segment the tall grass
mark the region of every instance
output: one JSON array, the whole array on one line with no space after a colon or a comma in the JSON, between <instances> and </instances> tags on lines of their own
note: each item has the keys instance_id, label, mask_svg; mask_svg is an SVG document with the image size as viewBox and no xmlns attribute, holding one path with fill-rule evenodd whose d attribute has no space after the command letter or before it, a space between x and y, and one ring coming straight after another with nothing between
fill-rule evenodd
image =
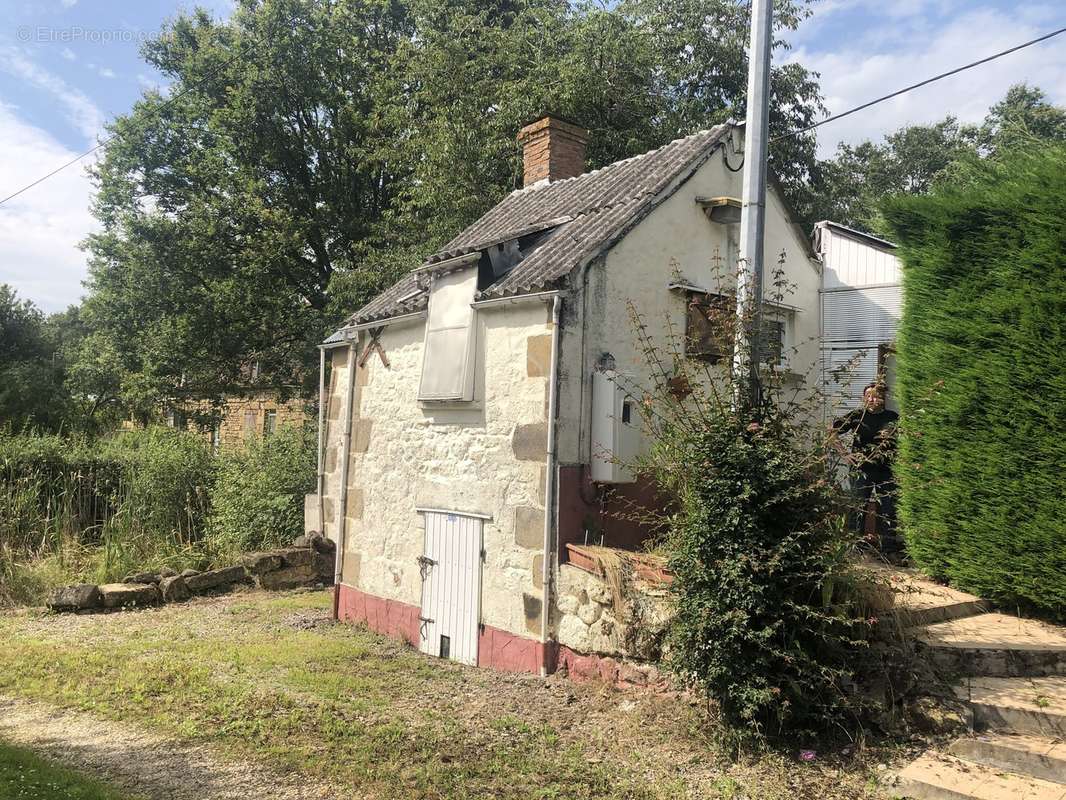
<instances>
[{"instance_id":1,"label":"tall grass","mask_svg":"<svg viewBox=\"0 0 1066 800\"><path fill-rule=\"evenodd\" d=\"M71 438L0 433L0 604L31 604L41 602L52 587L66 583L115 581L135 571L229 564L239 551L281 545L302 532L303 495L314 487L314 430L283 429L267 439L250 441L245 448L215 457L204 439L195 434L159 427L125 432L103 439Z\"/></svg>"},{"instance_id":2,"label":"tall grass","mask_svg":"<svg viewBox=\"0 0 1066 800\"><path fill-rule=\"evenodd\" d=\"M0 434L0 602L36 603L53 584L78 580L103 581L120 579L130 571L167 565L178 567L210 559L200 545L209 508L208 488L213 478L214 462L207 444L196 435L160 428L125 432L105 440Z\"/></svg>"}]
</instances>

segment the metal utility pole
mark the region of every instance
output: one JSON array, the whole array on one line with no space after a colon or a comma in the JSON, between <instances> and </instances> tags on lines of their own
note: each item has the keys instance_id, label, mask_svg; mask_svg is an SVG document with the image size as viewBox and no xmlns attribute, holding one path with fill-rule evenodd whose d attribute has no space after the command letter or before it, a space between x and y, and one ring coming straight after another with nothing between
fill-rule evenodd
<instances>
[{"instance_id":1,"label":"metal utility pole","mask_svg":"<svg viewBox=\"0 0 1066 800\"><path fill-rule=\"evenodd\" d=\"M733 371L737 405L749 404L751 409L757 408L760 402L759 345L763 283L765 214L766 202L769 87L772 37L773 0L752 0L748 79L739 257L740 269L737 278L737 296L738 330L734 352ZM746 399L741 394L745 388L751 393Z\"/></svg>"}]
</instances>

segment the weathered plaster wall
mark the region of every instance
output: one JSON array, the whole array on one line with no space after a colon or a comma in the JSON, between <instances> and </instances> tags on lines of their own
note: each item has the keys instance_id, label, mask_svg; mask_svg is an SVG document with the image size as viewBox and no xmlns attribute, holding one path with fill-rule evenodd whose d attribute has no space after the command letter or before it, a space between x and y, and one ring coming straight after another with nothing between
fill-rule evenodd
<instances>
[{"instance_id":1,"label":"weathered plaster wall","mask_svg":"<svg viewBox=\"0 0 1066 800\"><path fill-rule=\"evenodd\" d=\"M686 294L666 289L675 267L688 282L711 289L732 288L736 261L735 242L729 240L729 226L711 223L695 200L699 196L741 196L740 174L727 171L718 152L671 197L667 199L610 251L598 279L603 282L605 307L611 311L602 317L601 342L616 358L619 370L644 375L647 368L638 350L626 303L632 300L657 342L665 343L667 318L678 333L685 330ZM803 374L817 365L819 327L818 270L808 257L804 242L791 225L781 201L771 191L767 204L765 295L771 295L771 273L783 252L787 279L798 286L784 301L803 310L795 312L794 342L801 352L791 359L794 369ZM716 275L715 254L723 260Z\"/></svg>"},{"instance_id":2,"label":"weathered plaster wall","mask_svg":"<svg viewBox=\"0 0 1066 800\"><path fill-rule=\"evenodd\" d=\"M541 614L540 571L544 517L543 494L547 439L547 381L551 340L550 308L543 301L485 308L477 313L475 402L434 407L417 401L425 325L419 322L387 326L379 338L389 362L388 368L374 352L357 372L342 583L371 595L418 606L422 584L416 560L423 548L423 520L416 506L492 515L485 523L481 618L485 624L530 638L539 638ZM331 387L327 453L327 507L338 498L344 398L344 354L337 350ZM327 532L336 538L338 509L326 507Z\"/></svg>"}]
</instances>

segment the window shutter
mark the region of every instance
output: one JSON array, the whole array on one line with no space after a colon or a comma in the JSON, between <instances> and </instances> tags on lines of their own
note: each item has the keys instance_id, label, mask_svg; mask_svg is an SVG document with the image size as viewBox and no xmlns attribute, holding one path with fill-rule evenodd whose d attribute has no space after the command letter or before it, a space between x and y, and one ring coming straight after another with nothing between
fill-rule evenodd
<instances>
[{"instance_id":1,"label":"window shutter","mask_svg":"<svg viewBox=\"0 0 1066 800\"><path fill-rule=\"evenodd\" d=\"M430 291L419 399L431 401L467 401L473 399L474 369L474 310L471 306L476 291L478 271L475 267L436 276Z\"/></svg>"}]
</instances>

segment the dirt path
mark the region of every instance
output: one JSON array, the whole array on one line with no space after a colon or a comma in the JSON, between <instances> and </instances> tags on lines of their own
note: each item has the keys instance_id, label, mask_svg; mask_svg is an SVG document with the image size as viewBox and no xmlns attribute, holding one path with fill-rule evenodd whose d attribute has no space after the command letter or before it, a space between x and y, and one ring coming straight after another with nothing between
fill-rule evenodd
<instances>
[{"instance_id":1,"label":"dirt path","mask_svg":"<svg viewBox=\"0 0 1066 800\"><path fill-rule=\"evenodd\" d=\"M107 781L134 794L158 800L247 800L251 798L268 798L272 800L328 800L354 797L350 791L342 793L329 786L290 779L258 764L223 760L207 747L188 745L120 723L101 719L88 714L57 709L36 703L0 696L0 738L33 750L60 763Z\"/></svg>"}]
</instances>

